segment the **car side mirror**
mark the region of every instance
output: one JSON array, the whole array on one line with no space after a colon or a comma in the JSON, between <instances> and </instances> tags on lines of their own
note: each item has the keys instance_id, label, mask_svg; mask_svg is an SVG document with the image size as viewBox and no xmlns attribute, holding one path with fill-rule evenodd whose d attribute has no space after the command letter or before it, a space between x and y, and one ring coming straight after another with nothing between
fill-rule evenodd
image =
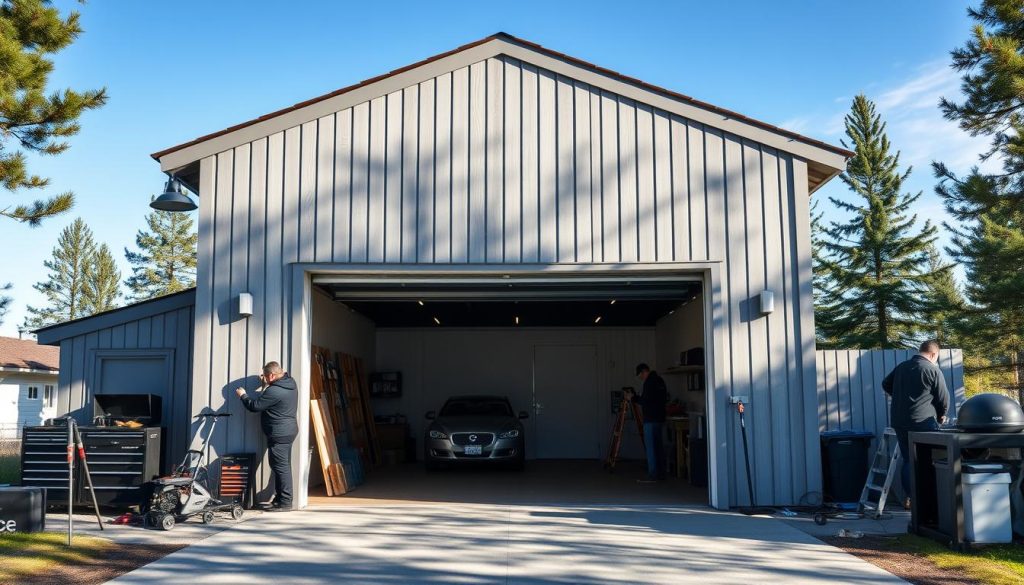
<instances>
[{"instance_id":1,"label":"car side mirror","mask_svg":"<svg viewBox=\"0 0 1024 585\"><path fill-rule=\"evenodd\" d=\"M520 419L525 419L529 418L529 413L526 411L520 411L518 415L519 420Z\"/></svg>"},{"instance_id":2,"label":"car side mirror","mask_svg":"<svg viewBox=\"0 0 1024 585\"><path fill-rule=\"evenodd\" d=\"M429 420L434 420L436 417L436 412L432 410L433 411L429 411L425 414L425 418Z\"/></svg>"}]
</instances>

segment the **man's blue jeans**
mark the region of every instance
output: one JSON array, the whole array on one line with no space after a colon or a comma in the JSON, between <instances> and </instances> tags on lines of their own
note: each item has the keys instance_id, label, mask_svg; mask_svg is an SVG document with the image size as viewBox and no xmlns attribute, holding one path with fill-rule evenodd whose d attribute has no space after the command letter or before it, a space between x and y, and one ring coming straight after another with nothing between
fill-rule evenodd
<instances>
[{"instance_id":1,"label":"man's blue jeans","mask_svg":"<svg viewBox=\"0 0 1024 585\"><path fill-rule=\"evenodd\" d=\"M648 468L648 475L649 479L658 480L665 478L665 471L664 466L665 462L664 451L663 436L664 422L645 422L643 426Z\"/></svg>"},{"instance_id":2,"label":"man's blue jeans","mask_svg":"<svg viewBox=\"0 0 1024 585\"><path fill-rule=\"evenodd\" d=\"M910 464L909 439L909 432L933 431L938 429L939 425L935 418L931 418L912 424L905 428L894 428L896 433L901 455L901 459L900 480L906 497L911 497L910 488L910 477L911 473Z\"/></svg>"}]
</instances>

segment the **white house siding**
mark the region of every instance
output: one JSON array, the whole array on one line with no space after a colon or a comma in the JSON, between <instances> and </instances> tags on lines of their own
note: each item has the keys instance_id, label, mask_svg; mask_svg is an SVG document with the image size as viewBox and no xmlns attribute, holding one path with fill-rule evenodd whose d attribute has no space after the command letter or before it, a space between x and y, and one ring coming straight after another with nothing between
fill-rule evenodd
<instances>
[{"instance_id":1,"label":"white house siding","mask_svg":"<svg viewBox=\"0 0 1024 585\"><path fill-rule=\"evenodd\" d=\"M792 503L820 486L810 273L807 164L800 158L503 55L465 66L200 160L199 273L197 292L193 412L210 406L243 415L230 387L260 362L290 354L291 264L313 262L351 264L580 264L721 262L720 301L710 323L724 353L716 396L748 395L751 460L759 503ZM254 418L238 415L221 427L214 448L231 453L258 445L259 431ZM735 414L727 414L729 502L746 502L735 486L746 486ZM255 294L255 315L243 321L232 316L232 299L243 290ZM764 288L776 292L776 311L763 319L755 314L750 299Z\"/></svg>"},{"instance_id":2,"label":"white house siding","mask_svg":"<svg viewBox=\"0 0 1024 585\"><path fill-rule=\"evenodd\" d=\"M57 390L58 373L44 374L21 372L0 372L0 438L11 437L20 434L19 430L25 426L39 425L45 420L56 416L56 393L51 406L47 406L45 399L45 390L47 386L52 387L54 394ZM38 389L37 399L29 399L28 391L31 386Z\"/></svg>"}]
</instances>

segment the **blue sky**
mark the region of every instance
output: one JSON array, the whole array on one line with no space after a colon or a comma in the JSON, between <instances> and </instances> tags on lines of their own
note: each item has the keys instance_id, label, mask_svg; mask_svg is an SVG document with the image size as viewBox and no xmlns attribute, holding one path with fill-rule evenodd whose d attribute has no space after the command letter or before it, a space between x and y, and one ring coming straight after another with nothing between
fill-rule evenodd
<instances>
[{"instance_id":1,"label":"blue sky","mask_svg":"<svg viewBox=\"0 0 1024 585\"><path fill-rule=\"evenodd\" d=\"M940 95L956 96L959 80L948 66L949 50L963 43L971 30L964 3L927 1L775 2L392 2L386 3L217 1L132 2L125 0L82 3L56 0L58 8L82 12L83 37L57 57L52 87L109 88L109 105L82 117L82 132L72 139L72 149L58 158L32 159L31 170L52 178L52 192L72 189L78 196L76 209L35 229L8 221L0 223L0 247L8 252L0 280L12 282L14 302L0 329L0 334L16 335L27 305L43 302L31 285L45 278L44 266L61 228L81 216L113 250L126 277L130 271L122 255L144 223L149 197L161 189L163 177L150 153L408 64L501 30L640 79L836 144L842 136L842 116L858 91L877 101L889 124L891 142L916 169L906 189L926 192L917 209L922 217L944 219L928 164L937 158L962 171L973 164L986 142L968 137L942 118L935 106ZM816 195L843 195L845 189L837 179ZM30 195L1 193L0 206L26 200Z\"/></svg>"}]
</instances>

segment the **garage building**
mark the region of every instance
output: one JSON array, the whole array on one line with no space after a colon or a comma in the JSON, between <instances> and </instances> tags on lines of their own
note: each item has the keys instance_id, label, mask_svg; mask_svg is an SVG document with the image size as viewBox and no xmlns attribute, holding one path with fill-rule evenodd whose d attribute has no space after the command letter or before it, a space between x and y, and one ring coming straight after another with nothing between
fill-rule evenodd
<instances>
[{"instance_id":1,"label":"garage building","mask_svg":"<svg viewBox=\"0 0 1024 585\"><path fill-rule=\"evenodd\" d=\"M187 371L158 391L175 395L173 421L165 421L177 454L194 429L188 418L209 408L233 413L212 443L216 453L263 452L258 423L233 396L267 360L280 360L300 384L299 434L294 453L298 505L306 506L319 472L308 456L311 346L358 356L373 371L401 371L402 396L374 400L376 415L403 414L420 441L427 411L437 409L448 395L506 394L516 410L527 411L528 460L598 460L607 453L614 391L639 384L632 368L642 360L663 373L670 390L706 436L707 504L721 508L747 503L746 480L734 398L746 402L753 477L758 504L794 504L821 487L811 270L809 194L842 171L852 153L587 63L503 33L152 155L164 170L198 194L199 268L196 291L43 330L39 341L61 345L61 411L84 412L94 392L86 375L96 352L110 360L98 330L110 330L106 345L153 358L163 349L165 371ZM699 347L703 364L680 367L681 354ZM239 313L241 295L252 295L252 315ZM175 336L165 328L174 314Z\"/></svg>"}]
</instances>

